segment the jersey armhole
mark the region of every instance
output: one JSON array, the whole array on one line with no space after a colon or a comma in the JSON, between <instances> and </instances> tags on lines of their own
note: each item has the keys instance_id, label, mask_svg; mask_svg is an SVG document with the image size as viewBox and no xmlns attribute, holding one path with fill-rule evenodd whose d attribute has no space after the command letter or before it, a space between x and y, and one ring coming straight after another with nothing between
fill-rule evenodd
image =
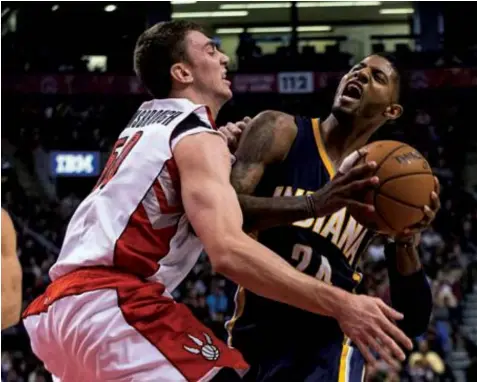
<instances>
[{"instance_id":1,"label":"jersey armhole","mask_svg":"<svg viewBox=\"0 0 477 382\"><path fill-rule=\"evenodd\" d=\"M216 134L220 136L225 140L226 140L225 136L221 133L215 130L209 125L199 118L196 114L193 113L188 116L180 123L175 127L171 134L170 139L170 147L172 152L179 141L187 136L188 136L200 133L207 133Z\"/></svg>"},{"instance_id":2,"label":"jersey armhole","mask_svg":"<svg viewBox=\"0 0 477 382\"><path fill-rule=\"evenodd\" d=\"M202 133L206 133L218 135L226 141L226 138L219 132L208 128L196 127L198 128L191 129L179 135L172 139L171 140L170 145L171 151L173 151L176 145L184 138L191 135Z\"/></svg>"}]
</instances>

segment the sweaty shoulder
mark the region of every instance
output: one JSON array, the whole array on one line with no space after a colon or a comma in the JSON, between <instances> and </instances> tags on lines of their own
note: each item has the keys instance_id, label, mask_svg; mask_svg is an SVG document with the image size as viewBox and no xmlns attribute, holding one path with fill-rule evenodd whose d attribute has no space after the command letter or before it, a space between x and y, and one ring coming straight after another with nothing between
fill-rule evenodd
<instances>
[{"instance_id":1,"label":"sweaty shoulder","mask_svg":"<svg viewBox=\"0 0 477 382\"><path fill-rule=\"evenodd\" d=\"M238 148L235 154L238 161L252 163L261 163L267 165L283 161L286 157L297 135L297 127L294 116L278 111L268 110L262 112L252 119L242 135Z\"/></svg>"}]
</instances>

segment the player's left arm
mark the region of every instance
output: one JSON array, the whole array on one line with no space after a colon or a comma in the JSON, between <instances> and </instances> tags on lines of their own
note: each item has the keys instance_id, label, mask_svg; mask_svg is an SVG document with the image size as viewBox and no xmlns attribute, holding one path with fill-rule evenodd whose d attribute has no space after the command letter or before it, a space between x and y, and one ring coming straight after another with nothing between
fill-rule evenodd
<instances>
[{"instance_id":1,"label":"player's left arm","mask_svg":"<svg viewBox=\"0 0 477 382\"><path fill-rule=\"evenodd\" d=\"M238 145L238 149L235 153L236 160L231 173L231 183L238 195L240 205L244 215L244 230L249 231L267 228L304 219L312 216L313 212L309 207L306 196L272 198L256 197L251 195L262 178L268 166L282 162L288 154L295 140L298 129L292 116L282 112L269 110L259 114L248 123L243 132Z\"/></svg>"},{"instance_id":2,"label":"player's left arm","mask_svg":"<svg viewBox=\"0 0 477 382\"><path fill-rule=\"evenodd\" d=\"M11 219L8 213L2 209L1 216L1 222L2 230L1 235L2 239L1 248L1 304L1 328L2 330L18 323L20 318L22 303L22 270L17 255L17 244L16 233Z\"/></svg>"},{"instance_id":3,"label":"player's left arm","mask_svg":"<svg viewBox=\"0 0 477 382\"><path fill-rule=\"evenodd\" d=\"M426 331L429 324L432 308L432 295L430 286L421 264L418 250L418 246L420 241L420 233L411 233L408 231L401 236L396 238L394 242L387 245L385 250L389 273L392 304L394 308L400 310L404 315L404 319L400 322L400 326L407 335L412 336L417 336ZM424 212L426 216L417 229L421 230L427 227L434 219L440 207L439 194L439 182L435 177L435 191L431 196L431 206L424 207Z\"/></svg>"}]
</instances>

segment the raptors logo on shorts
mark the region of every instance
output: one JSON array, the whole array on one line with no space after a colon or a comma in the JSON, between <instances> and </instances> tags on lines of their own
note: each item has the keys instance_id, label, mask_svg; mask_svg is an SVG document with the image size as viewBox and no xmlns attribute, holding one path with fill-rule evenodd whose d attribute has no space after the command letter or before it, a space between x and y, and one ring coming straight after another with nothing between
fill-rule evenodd
<instances>
[{"instance_id":1,"label":"raptors logo on shorts","mask_svg":"<svg viewBox=\"0 0 477 382\"><path fill-rule=\"evenodd\" d=\"M220 357L220 353L217 347L213 345L212 340L208 334L203 333L206 343L195 337L189 334L188 333L188 337L199 347L190 347L184 345L184 349L193 354L200 354L207 360L211 361L215 361Z\"/></svg>"}]
</instances>

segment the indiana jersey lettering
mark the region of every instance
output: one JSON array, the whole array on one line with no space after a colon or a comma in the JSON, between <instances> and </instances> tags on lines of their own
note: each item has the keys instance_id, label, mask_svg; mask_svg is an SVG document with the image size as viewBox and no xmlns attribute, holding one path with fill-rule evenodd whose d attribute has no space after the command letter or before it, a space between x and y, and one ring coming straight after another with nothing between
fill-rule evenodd
<instances>
[{"instance_id":1,"label":"indiana jersey lettering","mask_svg":"<svg viewBox=\"0 0 477 382\"><path fill-rule=\"evenodd\" d=\"M300 221L288 226L272 228L259 233L257 240L277 253L297 269L320 280L349 291L353 291L361 281L361 274L356 271L359 255L368 244L373 234L357 222L345 208L330 216ZM326 317L319 316L273 301L263 298L239 287L236 298L236 314L227 325L229 332L229 344L237 348L253 363L254 357L288 348L293 344L302 347L304 337L310 349L332 341L343 341L343 336L336 321ZM284 162L268 168L256 190L255 196L298 196L313 192L324 186L334 175L334 170L324 148L317 119L297 118L298 134L290 152Z\"/></svg>"},{"instance_id":2,"label":"indiana jersey lettering","mask_svg":"<svg viewBox=\"0 0 477 382\"><path fill-rule=\"evenodd\" d=\"M50 277L54 280L78 268L93 266L110 266L152 281L161 282L170 293L181 281L195 264L203 248L199 240L192 232L181 202L179 175L172 153L173 147L185 136L205 131L217 134L207 108L183 99L152 100L143 104L120 135L94 190L80 205L70 221L58 261L50 270Z\"/></svg>"}]
</instances>

